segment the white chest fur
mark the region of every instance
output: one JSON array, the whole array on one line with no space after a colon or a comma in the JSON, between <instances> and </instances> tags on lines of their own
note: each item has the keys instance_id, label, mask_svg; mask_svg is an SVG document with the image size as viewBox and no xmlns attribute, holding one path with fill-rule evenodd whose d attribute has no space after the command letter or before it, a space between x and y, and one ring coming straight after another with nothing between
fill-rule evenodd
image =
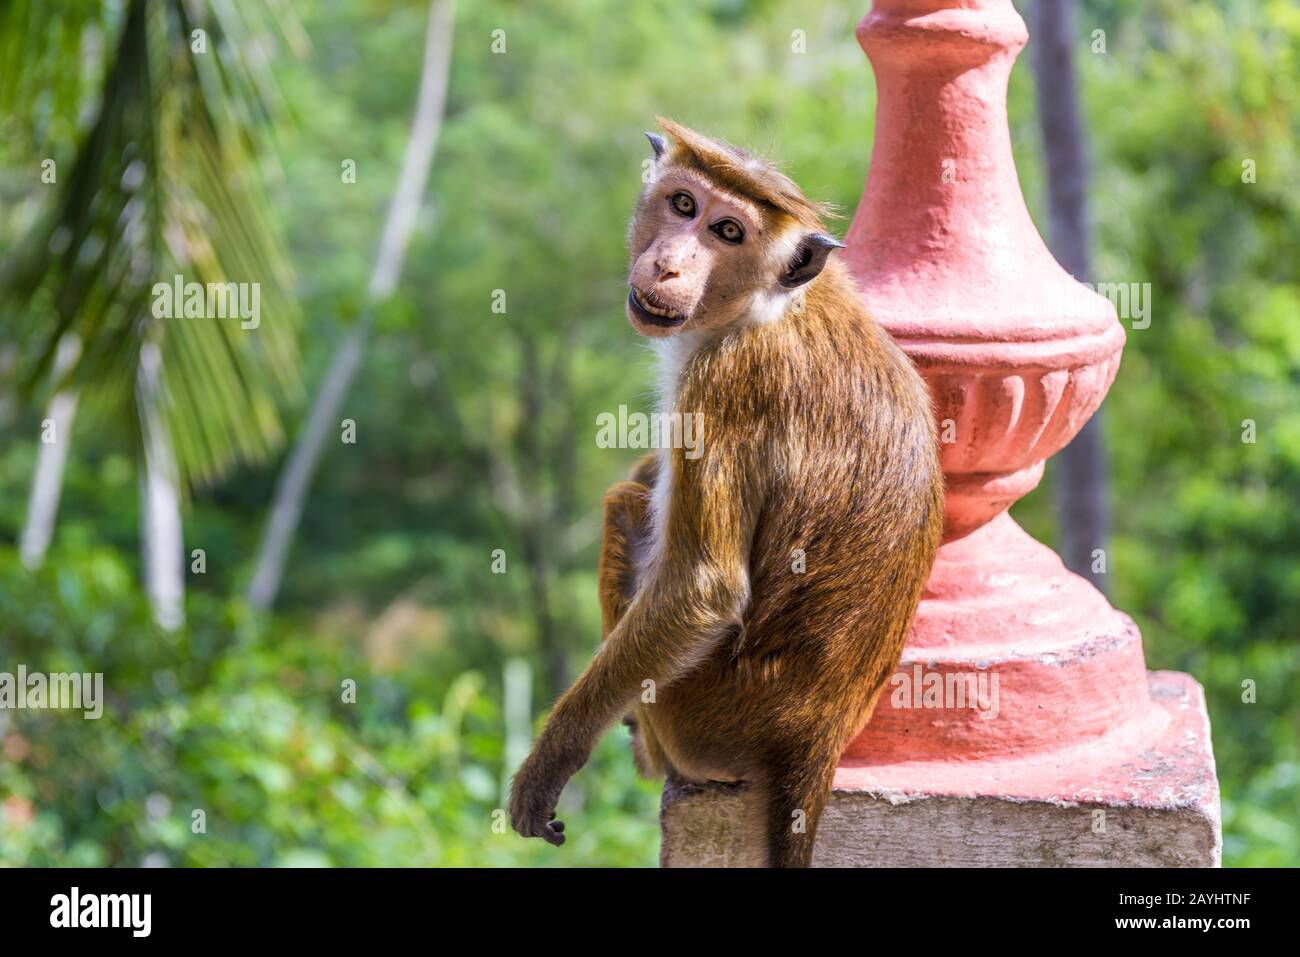
<instances>
[{"instance_id":1,"label":"white chest fur","mask_svg":"<svg viewBox=\"0 0 1300 957\"><path fill-rule=\"evenodd\" d=\"M686 331L671 337L652 341L658 360L657 385L658 411L662 414L695 411L678 409L682 373L688 361L705 339L704 333ZM672 449L665 446L658 451L660 461L656 483L651 497L650 518L650 545L647 556L650 563L657 562L662 550L674 482Z\"/></svg>"}]
</instances>

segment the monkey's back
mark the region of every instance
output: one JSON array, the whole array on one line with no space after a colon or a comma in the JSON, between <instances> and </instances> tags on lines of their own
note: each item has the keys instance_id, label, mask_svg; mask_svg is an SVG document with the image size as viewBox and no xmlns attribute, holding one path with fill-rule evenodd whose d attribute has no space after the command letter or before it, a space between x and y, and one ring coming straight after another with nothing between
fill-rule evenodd
<instances>
[{"instance_id":1,"label":"monkey's back","mask_svg":"<svg viewBox=\"0 0 1300 957\"><path fill-rule=\"evenodd\" d=\"M758 422L752 445L772 455L749 554L750 602L740 627L659 706L672 746L703 746L712 761L740 736L749 741L758 726L774 738L815 729L844 743L861 725L874 698L895 668L942 533L943 489L928 389L905 355L866 314L841 266L833 263L809 290L804 309L768 326L746 329L706 358L713 381L733 385L716 390L717 403L704 402L706 459L710 427L731 428L743 418Z\"/></svg>"}]
</instances>

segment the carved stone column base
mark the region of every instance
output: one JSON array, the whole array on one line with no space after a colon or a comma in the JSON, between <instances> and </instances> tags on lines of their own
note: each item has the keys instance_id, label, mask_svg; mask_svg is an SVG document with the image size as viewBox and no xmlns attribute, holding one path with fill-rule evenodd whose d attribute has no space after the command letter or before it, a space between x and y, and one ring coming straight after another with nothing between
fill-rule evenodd
<instances>
[{"instance_id":1,"label":"carved stone column base","mask_svg":"<svg viewBox=\"0 0 1300 957\"><path fill-rule=\"evenodd\" d=\"M846 759L836 776L833 796L819 829L813 866L905 867L910 866L1131 866L1144 867L1219 866L1221 850L1219 794L1203 690L1189 675L1172 672L1150 672L1147 681L1156 715L1150 739L1134 742L1130 735L1000 760L908 762L869 765ZM663 795L661 865L670 867L753 866L761 863L760 850L746 840L758 797L750 788L734 785L690 785L670 783Z\"/></svg>"}]
</instances>

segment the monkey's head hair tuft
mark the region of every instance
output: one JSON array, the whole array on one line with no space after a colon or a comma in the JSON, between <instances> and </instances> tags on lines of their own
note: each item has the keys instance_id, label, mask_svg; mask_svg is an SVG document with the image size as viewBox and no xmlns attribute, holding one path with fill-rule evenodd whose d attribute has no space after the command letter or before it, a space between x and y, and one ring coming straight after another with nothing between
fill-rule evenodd
<instances>
[{"instance_id":1,"label":"monkey's head hair tuft","mask_svg":"<svg viewBox=\"0 0 1300 957\"><path fill-rule=\"evenodd\" d=\"M656 123L675 140L675 146L668 158L670 163L694 168L718 181L728 188L754 201L780 211L801 225L814 230L826 229L823 220L837 215L834 205L810 201L794 182L771 163L726 142L709 137L665 117L657 116Z\"/></svg>"}]
</instances>

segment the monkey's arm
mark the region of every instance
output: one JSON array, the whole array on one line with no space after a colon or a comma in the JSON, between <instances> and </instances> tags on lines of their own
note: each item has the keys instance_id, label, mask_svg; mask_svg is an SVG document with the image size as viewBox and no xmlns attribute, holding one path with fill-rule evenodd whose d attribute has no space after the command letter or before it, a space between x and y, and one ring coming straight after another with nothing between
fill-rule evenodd
<instances>
[{"instance_id":1,"label":"monkey's arm","mask_svg":"<svg viewBox=\"0 0 1300 957\"><path fill-rule=\"evenodd\" d=\"M552 822L554 807L567 779L584 764L603 730L624 712L648 680L662 688L681 676L707 655L732 625L739 623L749 599L747 561L759 494L748 478L754 473L737 449L725 450L712 446L710 455L694 461L686 460L681 450L674 450L673 484L660 542L631 603L582 674L556 704L529 757L517 772L512 789L511 814L515 829L526 836L540 836L557 845L563 842L563 822Z\"/></svg>"}]
</instances>

